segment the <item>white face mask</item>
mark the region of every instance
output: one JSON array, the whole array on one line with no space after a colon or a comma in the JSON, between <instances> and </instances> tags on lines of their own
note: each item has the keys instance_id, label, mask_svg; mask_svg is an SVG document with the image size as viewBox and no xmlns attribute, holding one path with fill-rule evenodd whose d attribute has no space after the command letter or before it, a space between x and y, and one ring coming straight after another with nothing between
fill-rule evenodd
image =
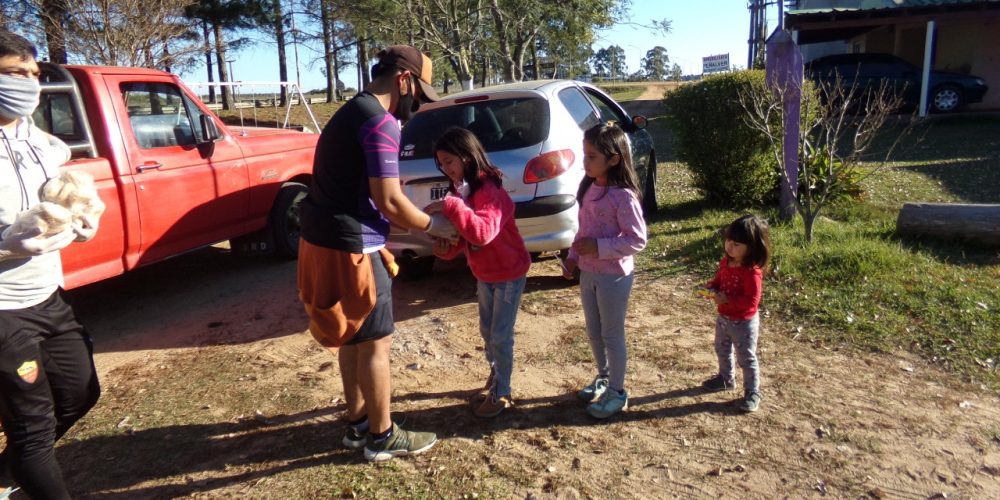
<instances>
[{"instance_id":1,"label":"white face mask","mask_svg":"<svg viewBox=\"0 0 1000 500\"><path fill-rule=\"evenodd\" d=\"M38 107L41 87L39 81L34 78L13 77L6 75L0 75L0 116L13 120L30 115Z\"/></svg>"},{"instance_id":2,"label":"white face mask","mask_svg":"<svg viewBox=\"0 0 1000 500\"><path fill-rule=\"evenodd\" d=\"M457 192L463 199L467 199L469 195L470 191L470 185L463 178L462 184L455 186Z\"/></svg>"}]
</instances>

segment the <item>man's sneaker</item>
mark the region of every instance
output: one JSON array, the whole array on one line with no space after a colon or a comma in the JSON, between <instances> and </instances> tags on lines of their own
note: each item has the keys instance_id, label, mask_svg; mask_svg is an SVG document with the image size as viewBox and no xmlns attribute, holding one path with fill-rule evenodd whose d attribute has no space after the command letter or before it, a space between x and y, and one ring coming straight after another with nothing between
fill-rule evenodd
<instances>
[{"instance_id":1,"label":"man's sneaker","mask_svg":"<svg viewBox=\"0 0 1000 500\"><path fill-rule=\"evenodd\" d=\"M484 418L492 418L497 416L506 409L512 407L513 403L510 396L502 396L498 397L491 392L481 404L474 412L477 417Z\"/></svg>"},{"instance_id":2,"label":"man's sneaker","mask_svg":"<svg viewBox=\"0 0 1000 500\"><path fill-rule=\"evenodd\" d=\"M747 412L754 412L758 410L761 400L761 396L759 392L752 392L747 394L746 394L744 398L739 407L742 411Z\"/></svg>"},{"instance_id":3,"label":"man's sneaker","mask_svg":"<svg viewBox=\"0 0 1000 500\"><path fill-rule=\"evenodd\" d=\"M420 454L430 449L436 443L437 439L435 433L407 431L402 429L394 423L392 429L392 435L378 443L368 434L364 452L365 458L370 461L377 462L389 460L395 457Z\"/></svg>"},{"instance_id":4,"label":"man's sneaker","mask_svg":"<svg viewBox=\"0 0 1000 500\"><path fill-rule=\"evenodd\" d=\"M735 387L735 383L731 380L727 381L720 375L716 375L716 376L706 380L702 383L702 387L706 390L712 392L716 392L733 390Z\"/></svg>"},{"instance_id":5,"label":"man's sneaker","mask_svg":"<svg viewBox=\"0 0 1000 500\"><path fill-rule=\"evenodd\" d=\"M364 430L359 430L351 425L347 425L347 429L343 438L342 441L343 446L350 449L359 449L365 446L368 434L366 426ZM393 412L390 416L392 422L396 425L404 425L406 420L405 414L401 413Z\"/></svg>"},{"instance_id":6,"label":"man's sneaker","mask_svg":"<svg viewBox=\"0 0 1000 500\"><path fill-rule=\"evenodd\" d=\"M480 389L474 396L472 400L474 402L481 402L486 400L494 387L495 379L496 375L494 370L491 370L490 374L483 388Z\"/></svg>"},{"instance_id":7,"label":"man's sneaker","mask_svg":"<svg viewBox=\"0 0 1000 500\"><path fill-rule=\"evenodd\" d=\"M577 394L578 398L586 402L593 402L599 399L605 392L608 386L608 379L606 378L596 377L593 382L582 389Z\"/></svg>"},{"instance_id":8,"label":"man's sneaker","mask_svg":"<svg viewBox=\"0 0 1000 500\"><path fill-rule=\"evenodd\" d=\"M592 416L603 420L628 408L628 398L627 391L618 392L612 389L607 389L597 401L587 406L587 412Z\"/></svg>"}]
</instances>

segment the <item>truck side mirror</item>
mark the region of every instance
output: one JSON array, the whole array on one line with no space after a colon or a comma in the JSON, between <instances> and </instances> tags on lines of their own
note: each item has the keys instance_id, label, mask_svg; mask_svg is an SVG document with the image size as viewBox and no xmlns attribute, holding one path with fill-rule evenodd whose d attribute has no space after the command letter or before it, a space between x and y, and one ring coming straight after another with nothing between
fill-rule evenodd
<instances>
[{"instance_id":1,"label":"truck side mirror","mask_svg":"<svg viewBox=\"0 0 1000 500\"><path fill-rule=\"evenodd\" d=\"M200 122L202 134L201 141L206 143L210 142L214 142L220 139L222 136L213 119L208 114L202 114L200 117Z\"/></svg>"}]
</instances>

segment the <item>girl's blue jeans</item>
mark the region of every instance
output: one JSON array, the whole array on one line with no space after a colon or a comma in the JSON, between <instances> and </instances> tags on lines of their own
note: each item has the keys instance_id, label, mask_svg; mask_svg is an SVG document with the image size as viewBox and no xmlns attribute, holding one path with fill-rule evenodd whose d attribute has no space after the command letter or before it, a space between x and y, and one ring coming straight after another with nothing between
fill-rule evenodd
<instances>
[{"instance_id":1,"label":"girl's blue jeans","mask_svg":"<svg viewBox=\"0 0 1000 500\"><path fill-rule=\"evenodd\" d=\"M494 374L494 382L493 391L496 396L510 396L513 361L514 329L517 313L527 278L523 276L511 281L492 283L478 281L477 290L480 318L480 332L484 341L484 352Z\"/></svg>"},{"instance_id":2,"label":"girl's blue jeans","mask_svg":"<svg viewBox=\"0 0 1000 500\"><path fill-rule=\"evenodd\" d=\"M716 318L715 347L719 363L719 375L727 382L733 383L734 379L734 368L733 364L734 350L736 360L742 370L744 379L744 387L747 394L759 392L760 380L760 370L756 353L759 331L759 315L755 314L752 318L745 320L732 320L720 315Z\"/></svg>"},{"instance_id":3,"label":"girl's blue jeans","mask_svg":"<svg viewBox=\"0 0 1000 500\"><path fill-rule=\"evenodd\" d=\"M608 384L610 388L620 391L624 390L624 382L627 365L627 352L625 338L625 321L628 301L634 280L634 273L626 276L585 272L581 272L580 281L581 298L586 324L586 328L599 377L608 378Z\"/></svg>"}]
</instances>

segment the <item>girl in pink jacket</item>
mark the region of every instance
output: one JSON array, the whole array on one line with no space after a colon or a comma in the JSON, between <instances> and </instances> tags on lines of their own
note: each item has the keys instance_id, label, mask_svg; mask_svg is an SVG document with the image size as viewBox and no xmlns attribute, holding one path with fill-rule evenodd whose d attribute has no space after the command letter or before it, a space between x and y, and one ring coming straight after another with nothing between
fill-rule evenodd
<instances>
[{"instance_id":1,"label":"girl in pink jacket","mask_svg":"<svg viewBox=\"0 0 1000 500\"><path fill-rule=\"evenodd\" d=\"M433 151L439 168L451 180L450 195L430 210L441 210L454 225L459 235L457 243L438 238L435 242L434 254L444 259L452 259L463 251L476 279L480 318L480 331L485 344L484 349L491 371L483 393L485 397L474 412L477 416L487 418L494 417L513 405L511 397L511 380L515 321L530 264L530 256L515 224L513 201L502 186L502 175L498 168L490 163L482 145L473 133L465 129L455 127L447 130L435 143Z\"/></svg>"},{"instance_id":2,"label":"girl in pink jacket","mask_svg":"<svg viewBox=\"0 0 1000 500\"><path fill-rule=\"evenodd\" d=\"M600 124L585 131L583 144L585 177L580 186L577 197L580 204L579 228L565 263L565 277L571 278L576 268L580 269L580 290L587 332L597 368L597 374L593 382L578 392L578 397L588 403L587 412L595 418L607 418L628 408L628 396L624 386L627 357L624 326L628 300L633 283L633 256L646 246L646 227L642 215L637 177L632 165L630 149L627 137L622 129L612 124Z\"/></svg>"}]
</instances>

